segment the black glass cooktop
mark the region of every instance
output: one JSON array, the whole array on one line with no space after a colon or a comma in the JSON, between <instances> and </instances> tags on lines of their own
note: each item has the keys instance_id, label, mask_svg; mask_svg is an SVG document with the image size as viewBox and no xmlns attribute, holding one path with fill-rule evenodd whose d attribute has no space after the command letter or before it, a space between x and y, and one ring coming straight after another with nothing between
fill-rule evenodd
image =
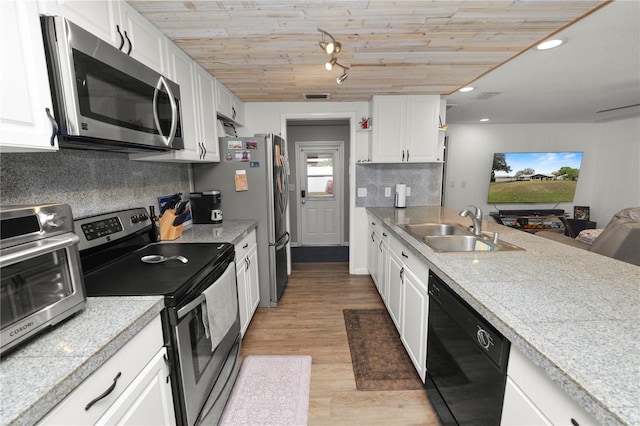
<instances>
[{"instance_id":1,"label":"black glass cooktop","mask_svg":"<svg viewBox=\"0 0 640 426\"><path fill-rule=\"evenodd\" d=\"M190 287L197 285L217 268L229 264L229 257L233 261L234 248L232 244L226 243L215 244L203 243L161 243L149 245L127 255L84 276L85 286L87 296L140 296L155 295L164 296L167 301L177 299L183 294L189 291ZM149 264L142 261L141 257L154 254L166 256L182 255L189 260L186 264L178 260L171 260L154 264Z\"/></svg>"}]
</instances>

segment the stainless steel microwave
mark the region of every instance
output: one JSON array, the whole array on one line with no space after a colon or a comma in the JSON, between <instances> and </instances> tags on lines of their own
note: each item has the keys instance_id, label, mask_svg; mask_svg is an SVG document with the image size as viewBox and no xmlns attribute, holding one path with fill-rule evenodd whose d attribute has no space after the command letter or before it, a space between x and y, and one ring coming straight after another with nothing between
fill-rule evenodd
<instances>
[{"instance_id":1,"label":"stainless steel microwave","mask_svg":"<svg viewBox=\"0 0 640 426\"><path fill-rule=\"evenodd\" d=\"M181 125L180 92L179 86L159 73L64 18L43 16L41 21L54 108L59 146L64 147L132 152L149 151L165 151L184 148Z\"/></svg>"}]
</instances>

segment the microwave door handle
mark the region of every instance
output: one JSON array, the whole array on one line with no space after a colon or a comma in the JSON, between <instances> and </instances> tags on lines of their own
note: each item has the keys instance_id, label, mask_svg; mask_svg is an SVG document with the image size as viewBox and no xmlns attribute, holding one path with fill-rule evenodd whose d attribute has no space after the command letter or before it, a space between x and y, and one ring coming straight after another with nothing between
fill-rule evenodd
<instances>
[{"instance_id":1,"label":"microwave door handle","mask_svg":"<svg viewBox=\"0 0 640 426\"><path fill-rule=\"evenodd\" d=\"M177 105L172 92L164 76L160 76L154 91L153 104L153 109L155 125L163 139L166 146L170 146L174 139L177 128ZM158 116L158 106L157 101L159 90L164 87L169 97L172 119L170 132L168 136L163 135Z\"/></svg>"}]
</instances>

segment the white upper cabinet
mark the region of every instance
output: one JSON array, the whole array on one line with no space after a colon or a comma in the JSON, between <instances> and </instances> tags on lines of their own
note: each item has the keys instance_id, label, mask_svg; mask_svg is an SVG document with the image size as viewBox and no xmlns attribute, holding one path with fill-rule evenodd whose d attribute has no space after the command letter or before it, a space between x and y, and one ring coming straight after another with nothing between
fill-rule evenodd
<instances>
[{"instance_id":1,"label":"white upper cabinet","mask_svg":"<svg viewBox=\"0 0 640 426\"><path fill-rule=\"evenodd\" d=\"M184 149L159 153L140 153L130 154L129 158L134 160L180 162L219 162L219 156L215 110L215 79L196 63L176 45L168 42L168 77L180 86L181 105L181 129L184 142Z\"/></svg>"},{"instance_id":2,"label":"white upper cabinet","mask_svg":"<svg viewBox=\"0 0 640 426\"><path fill-rule=\"evenodd\" d=\"M442 161L442 154L438 144L439 138L438 130L439 126L440 100L440 95L401 95L396 96L373 96L372 147L372 161L380 163L423 162L435 162Z\"/></svg>"},{"instance_id":3,"label":"white upper cabinet","mask_svg":"<svg viewBox=\"0 0 640 426\"><path fill-rule=\"evenodd\" d=\"M0 33L2 38L0 56L3 60L1 67L0 91L3 101L0 101L0 152L17 152L54 151L58 149L58 144L54 129L53 110L38 11L35 3L28 1L0 1Z\"/></svg>"},{"instance_id":4,"label":"white upper cabinet","mask_svg":"<svg viewBox=\"0 0 640 426\"><path fill-rule=\"evenodd\" d=\"M138 60L153 69L163 74L166 70L166 45L167 39L164 34L126 2L116 1L79 1L57 0L39 0L39 9L42 14L63 16L88 31Z\"/></svg>"},{"instance_id":5,"label":"white upper cabinet","mask_svg":"<svg viewBox=\"0 0 640 426\"><path fill-rule=\"evenodd\" d=\"M217 132L216 99L216 80L203 68L196 64L195 67L195 73L197 93L198 111L200 119L197 143L201 146L201 156L200 160L218 162L220 161L218 137Z\"/></svg>"},{"instance_id":6,"label":"white upper cabinet","mask_svg":"<svg viewBox=\"0 0 640 426\"><path fill-rule=\"evenodd\" d=\"M217 81L217 93L218 99L217 110L217 114L231 121L240 126L244 126L245 112L244 103L224 85L219 81Z\"/></svg>"},{"instance_id":7,"label":"white upper cabinet","mask_svg":"<svg viewBox=\"0 0 640 426\"><path fill-rule=\"evenodd\" d=\"M141 15L131 6L125 2L120 2L120 23L128 38L128 42L132 47L130 55L149 67L165 75L168 67L166 57L168 39L164 35L158 28Z\"/></svg>"}]
</instances>

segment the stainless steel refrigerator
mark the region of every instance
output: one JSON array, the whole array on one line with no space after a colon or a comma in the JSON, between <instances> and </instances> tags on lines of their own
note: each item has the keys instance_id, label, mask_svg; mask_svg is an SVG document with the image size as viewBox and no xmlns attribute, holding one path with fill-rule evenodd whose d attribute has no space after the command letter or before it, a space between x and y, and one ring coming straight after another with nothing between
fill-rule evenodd
<instances>
[{"instance_id":1,"label":"stainless steel refrigerator","mask_svg":"<svg viewBox=\"0 0 640 426\"><path fill-rule=\"evenodd\" d=\"M287 284L287 247L289 240L286 217L287 212L289 168L284 138L273 134L257 134L253 137L220 137L220 164L192 164L195 191L221 190L220 207L223 217L223 227L227 220L258 220L257 235L261 307L275 307Z\"/></svg>"}]
</instances>

